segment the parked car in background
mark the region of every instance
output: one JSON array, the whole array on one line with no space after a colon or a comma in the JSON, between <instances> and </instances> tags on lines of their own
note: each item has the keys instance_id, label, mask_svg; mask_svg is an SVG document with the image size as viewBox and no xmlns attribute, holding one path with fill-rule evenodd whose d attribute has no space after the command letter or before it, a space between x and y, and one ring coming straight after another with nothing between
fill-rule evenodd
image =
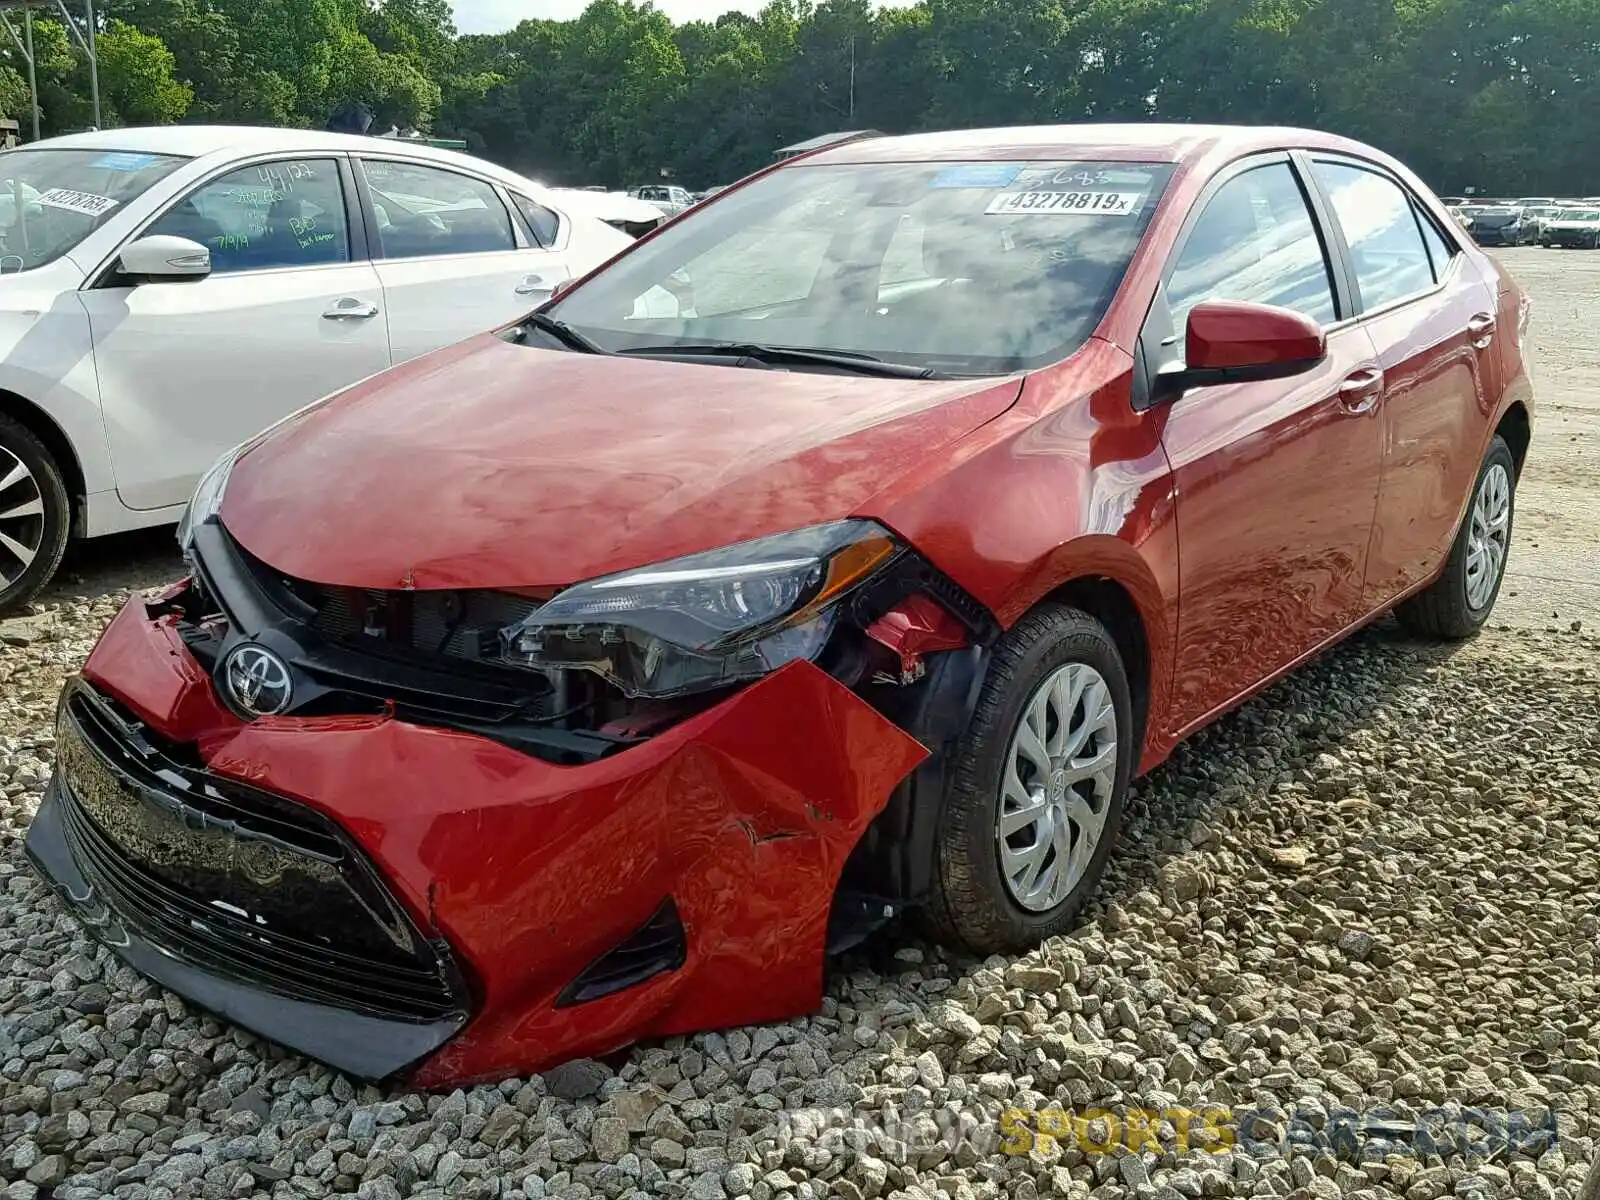
<instances>
[{"instance_id":1,"label":"parked car in background","mask_svg":"<svg viewBox=\"0 0 1600 1200\"><path fill-rule=\"evenodd\" d=\"M622 233L557 205L541 186L482 160L408 141L275 128L178 126L97 132L50 139L0 154L0 255L0 610L16 607L53 575L70 535L92 536L176 521L201 472L219 454L294 410L359 379L511 319L629 244Z\"/></svg>"},{"instance_id":2,"label":"parked car in background","mask_svg":"<svg viewBox=\"0 0 1600 1200\"><path fill-rule=\"evenodd\" d=\"M1518 243L1524 245L1545 245L1544 232L1550 221L1557 219L1570 210L1559 204L1554 203L1546 205L1530 206L1523 209Z\"/></svg>"},{"instance_id":3,"label":"parked car in background","mask_svg":"<svg viewBox=\"0 0 1600 1200\"><path fill-rule=\"evenodd\" d=\"M26 837L31 860L115 953L164 985L348 1073L437 1087L528 1073L638 1039L786 1019L822 1002L825 958L910 907L962 952L1011 954L1075 928L1117 842L1132 778L1160 764L1185 737L1389 609L1416 636L1465 639L1490 618L1511 541L1514 495L1531 434L1527 298L1504 268L1467 242L1415 174L1369 145L1285 129L1076 125L941 133L833 146L770 170L661 228L524 319L365 381L217 459L180 526L189 577L125 604L62 697L52 782Z\"/></svg>"},{"instance_id":4,"label":"parked car in background","mask_svg":"<svg viewBox=\"0 0 1600 1200\"><path fill-rule=\"evenodd\" d=\"M1580 248L1593 249L1600 248L1600 208L1570 210L1546 225L1543 234L1544 244L1556 248Z\"/></svg>"},{"instance_id":5,"label":"parked car in background","mask_svg":"<svg viewBox=\"0 0 1600 1200\"><path fill-rule=\"evenodd\" d=\"M694 202L687 190L679 186L656 185L646 185L629 190L629 195L654 205L668 216L675 216L691 206Z\"/></svg>"},{"instance_id":6,"label":"parked car in background","mask_svg":"<svg viewBox=\"0 0 1600 1200\"><path fill-rule=\"evenodd\" d=\"M1465 227L1477 244L1481 246L1514 246L1520 243L1522 236L1522 210L1514 206L1503 204L1487 205L1477 204L1464 206L1460 211L1465 220Z\"/></svg>"}]
</instances>

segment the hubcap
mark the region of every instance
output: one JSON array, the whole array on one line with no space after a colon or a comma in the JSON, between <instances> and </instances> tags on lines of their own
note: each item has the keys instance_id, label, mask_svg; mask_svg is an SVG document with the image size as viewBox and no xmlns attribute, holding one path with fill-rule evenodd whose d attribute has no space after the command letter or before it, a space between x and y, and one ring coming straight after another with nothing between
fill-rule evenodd
<instances>
[{"instance_id":1,"label":"hubcap","mask_svg":"<svg viewBox=\"0 0 1600 1200\"><path fill-rule=\"evenodd\" d=\"M1064 665L1047 677L1028 699L1006 755L995 837L1001 872L1011 896L1027 911L1046 911L1063 902L1084 877L1104 831L1115 786L1118 761L1117 720L1110 690L1104 678L1088 664L1076 663Z\"/></svg>"},{"instance_id":2,"label":"hubcap","mask_svg":"<svg viewBox=\"0 0 1600 1200\"><path fill-rule=\"evenodd\" d=\"M37 556L44 539L44 504L41 490L33 474L18 457L4 446L0 446L0 589L4 589L17 580Z\"/></svg>"},{"instance_id":3,"label":"hubcap","mask_svg":"<svg viewBox=\"0 0 1600 1200\"><path fill-rule=\"evenodd\" d=\"M1495 463L1484 475L1474 499L1470 517L1466 563L1466 596L1471 609L1480 610L1487 606L1501 577L1507 555L1511 506L1511 489L1509 476L1502 464Z\"/></svg>"}]
</instances>

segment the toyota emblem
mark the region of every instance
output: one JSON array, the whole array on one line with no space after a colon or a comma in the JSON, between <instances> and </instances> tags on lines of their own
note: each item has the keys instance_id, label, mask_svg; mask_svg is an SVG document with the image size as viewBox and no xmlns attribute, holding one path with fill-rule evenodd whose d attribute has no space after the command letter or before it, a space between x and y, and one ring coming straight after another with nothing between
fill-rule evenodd
<instances>
[{"instance_id":1,"label":"toyota emblem","mask_svg":"<svg viewBox=\"0 0 1600 1200\"><path fill-rule=\"evenodd\" d=\"M223 673L224 685L235 706L244 714L253 717L278 715L288 709L292 700L292 682L287 664L276 654L258 645L246 644L233 649L226 660Z\"/></svg>"}]
</instances>

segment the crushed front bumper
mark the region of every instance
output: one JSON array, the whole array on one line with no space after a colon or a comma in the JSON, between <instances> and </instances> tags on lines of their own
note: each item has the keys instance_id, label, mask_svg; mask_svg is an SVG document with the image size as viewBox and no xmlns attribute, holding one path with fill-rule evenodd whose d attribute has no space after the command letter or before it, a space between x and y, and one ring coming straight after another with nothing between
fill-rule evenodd
<instances>
[{"instance_id":1,"label":"crushed front bumper","mask_svg":"<svg viewBox=\"0 0 1600 1200\"><path fill-rule=\"evenodd\" d=\"M180 993L272 1039L368 1079L404 1072L423 1087L497 1078L615 1049L639 1038L781 1019L812 1010L820 1000L828 915L846 858L896 786L927 754L922 746L821 670L796 662L648 741L583 766L559 766L474 734L377 716L239 719L217 702L208 674L189 653L172 620L136 596L114 620L62 702L62 748L48 799L28 836L29 856L88 927L130 963Z\"/></svg>"}]
</instances>

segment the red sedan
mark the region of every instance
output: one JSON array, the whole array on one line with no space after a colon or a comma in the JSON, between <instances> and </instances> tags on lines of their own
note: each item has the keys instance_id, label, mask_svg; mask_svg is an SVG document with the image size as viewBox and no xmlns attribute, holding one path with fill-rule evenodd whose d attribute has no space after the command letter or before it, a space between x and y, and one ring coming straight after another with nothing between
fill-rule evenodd
<instances>
[{"instance_id":1,"label":"red sedan","mask_svg":"<svg viewBox=\"0 0 1600 1200\"><path fill-rule=\"evenodd\" d=\"M1418 634L1461 639L1482 627L1500 588L1533 404L1525 356L1529 301L1410 171L1368 146L1296 129L1064 126L866 139L782 162L664 226L524 320L360 383L245 444L207 474L181 531L190 577L126 605L61 700L56 774L27 846L68 905L132 965L204 1006L354 1074L435 1085L504 1076L664 1034L785 1018L818 1005L826 955L912 907L948 940L979 953L1016 951L1073 926L1116 841L1130 778L1159 764L1181 739L1388 609Z\"/></svg>"}]
</instances>

